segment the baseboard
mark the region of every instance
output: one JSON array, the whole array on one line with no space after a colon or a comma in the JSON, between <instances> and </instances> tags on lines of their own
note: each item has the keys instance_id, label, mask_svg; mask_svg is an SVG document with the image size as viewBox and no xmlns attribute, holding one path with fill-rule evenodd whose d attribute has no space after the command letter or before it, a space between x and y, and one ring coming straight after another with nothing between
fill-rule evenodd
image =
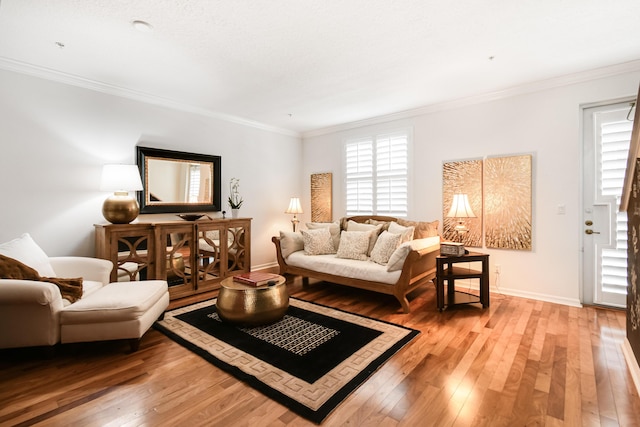
<instances>
[{"instance_id":1,"label":"baseboard","mask_svg":"<svg viewBox=\"0 0 640 427\"><path fill-rule=\"evenodd\" d=\"M579 299L566 298L557 296L532 292L500 287L490 286L490 298L496 294L500 294L525 298L530 299L537 300L575 307L583 307ZM465 280L456 281L456 286L467 287L474 290L478 290L478 285L477 280L470 284L465 283Z\"/></svg>"},{"instance_id":2,"label":"baseboard","mask_svg":"<svg viewBox=\"0 0 640 427\"><path fill-rule=\"evenodd\" d=\"M630 371L637 392L640 396L640 367L633 351L626 336L622 344L622 351L628 367Z\"/></svg>"},{"instance_id":3,"label":"baseboard","mask_svg":"<svg viewBox=\"0 0 640 427\"><path fill-rule=\"evenodd\" d=\"M259 265L252 265L251 267L251 271L267 270L268 269L277 268L279 267L277 261L275 262L267 263Z\"/></svg>"}]
</instances>

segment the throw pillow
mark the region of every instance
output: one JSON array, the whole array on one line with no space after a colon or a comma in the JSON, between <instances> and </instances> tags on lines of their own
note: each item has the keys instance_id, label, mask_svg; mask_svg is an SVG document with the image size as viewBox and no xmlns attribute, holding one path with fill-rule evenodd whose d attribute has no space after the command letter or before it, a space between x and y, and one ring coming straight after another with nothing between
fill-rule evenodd
<instances>
[{"instance_id":1,"label":"throw pillow","mask_svg":"<svg viewBox=\"0 0 640 427\"><path fill-rule=\"evenodd\" d=\"M367 260L367 254L370 238L370 231L342 231L341 235L340 244L336 256L339 258L343 258L359 260Z\"/></svg>"},{"instance_id":2,"label":"throw pillow","mask_svg":"<svg viewBox=\"0 0 640 427\"><path fill-rule=\"evenodd\" d=\"M280 231L280 244L282 256L286 259L291 253L305 249L304 248L304 241L303 237L301 233Z\"/></svg>"},{"instance_id":3,"label":"throw pillow","mask_svg":"<svg viewBox=\"0 0 640 427\"><path fill-rule=\"evenodd\" d=\"M382 231L388 231L389 226L390 222L388 221L380 221L373 219L369 219L365 222L368 224L377 225L382 225Z\"/></svg>"},{"instance_id":4,"label":"throw pillow","mask_svg":"<svg viewBox=\"0 0 640 427\"><path fill-rule=\"evenodd\" d=\"M310 255L332 254L336 253L331 236L330 232L328 228L321 228L313 230L300 230L303 237L303 246L305 254Z\"/></svg>"},{"instance_id":5,"label":"throw pillow","mask_svg":"<svg viewBox=\"0 0 640 427\"><path fill-rule=\"evenodd\" d=\"M424 222L410 221L399 218L397 221L399 225L406 226L414 226L415 228L414 239L418 239L423 238L437 236L438 232L439 221L438 220L430 222Z\"/></svg>"},{"instance_id":6,"label":"throw pillow","mask_svg":"<svg viewBox=\"0 0 640 427\"><path fill-rule=\"evenodd\" d=\"M80 299L83 293L83 278L75 278L69 279L50 277L41 277L36 270L15 259L8 257L4 255L0 255L0 279L13 279L18 280L41 281L55 284L60 290L62 298L69 300L72 303Z\"/></svg>"},{"instance_id":7,"label":"throw pillow","mask_svg":"<svg viewBox=\"0 0 640 427\"><path fill-rule=\"evenodd\" d=\"M337 222L332 223L320 222L309 222L305 224L309 230L321 228L329 228L329 229L333 242L334 247L336 250L339 246L341 233L340 235L340 224Z\"/></svg>"},{"instance_id":8,"label":"throw pillow","mask_svg":"<svg viewBox=\"0 0 640 427\"><path fill-rule=\"evenodd\" d=\"M56 274L52 267L46 254L35 242L27 232L20 237L0 245L0 254L17 260L36 270L42 276L55 278Z\"/></svg>"},{"instance_id":9,"label":"throw pillow","mask_svg":"<svg viewBox=\"0 0 640 427\"><path fill-rule=\"evenodd\" d=\"M383 231L378 238L374 248L371 252L371 260L382 265L386 265L392 255L400 244L401 234L394 234L387 231Z\"/></svg>"},{"instance_id":10,"label":"throw pillow","mask_svg":"<svg viewBox=\"0 0 640 427\"><path fill-rule=\"evenodd\" d=\"M387 271L390 272L400 270L402 269L407 256L411 251L411 247L410 242L406 242L408 243L401 244L393 253L390 257L387 266Z\"/></svg>"},{"instance_id":11,"label":"throw pillow","mask_svg":"<svg viewBox=\"0 0 640 427\"><path fill-rule=\"evenodd\" d=\"M414 232L415 228L412 226L406 227L402 226L395 222L391 222L389 226L389 232L396 234L401 234L401 243L404 243L413 240L414 236Z\"/></svg>"},{"instance_id":12,"label":"throw pillow","mask_svg":"<svg viewBox=\"0 0 640 427\"><path fill-rule=\"evenodd\" d=\"M370 231L371 233L369 237L370 239L367 254L369 256L374 247L379 234L382 229L382 225L376 225L359 223L351 220L348 220L347 227L346 231Z\"/></svg>"}]
</instances>

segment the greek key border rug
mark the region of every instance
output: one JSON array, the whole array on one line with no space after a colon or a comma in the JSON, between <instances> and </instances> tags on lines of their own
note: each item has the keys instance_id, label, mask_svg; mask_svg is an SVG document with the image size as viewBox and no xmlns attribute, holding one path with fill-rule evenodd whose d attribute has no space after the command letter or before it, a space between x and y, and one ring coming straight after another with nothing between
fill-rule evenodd
<instances>
[{"instance_id":1,"label":"greek key border rug","mask_svg":"<svg viewBox=\"0 0 640 427\"><path fill-rule=\"evenodd\" d=\"M177 342L301 416L319 424L351 393L392 356L420 333L419 331L290 297L290 306L283 320L270 325L255 327L237 327L221 321L216 311L214 299L166 312L163 320L155 323L154 327Z\"/></svg>"}]
</instances>

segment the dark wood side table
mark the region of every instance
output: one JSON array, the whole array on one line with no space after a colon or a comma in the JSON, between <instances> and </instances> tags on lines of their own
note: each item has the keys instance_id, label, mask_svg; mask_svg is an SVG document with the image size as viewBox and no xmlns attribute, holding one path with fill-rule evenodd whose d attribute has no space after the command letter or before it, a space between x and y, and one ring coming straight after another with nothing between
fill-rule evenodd
<instances>
[{"instance_id":1,"label":"dark wood side table","mask_svg":"<svg viewBox=\"0 0 640 427\"><path fill-rule=\"evenodd\" d=\"M446 307L452 306L458 304L481 303L483 308L489 307L489 255L476 252L471 252L461 256L445 256L441 255L436 257L436 279L437 307L441 312ZM479 279L479 296L460 291L455 291L455 279ZM461 267L457 267L453 264L460 263L467 263L470 262L481 262L481 270L477 270ZM445 280L447 283L447 293L445 302Z\"/></svg>"}]
</instances>

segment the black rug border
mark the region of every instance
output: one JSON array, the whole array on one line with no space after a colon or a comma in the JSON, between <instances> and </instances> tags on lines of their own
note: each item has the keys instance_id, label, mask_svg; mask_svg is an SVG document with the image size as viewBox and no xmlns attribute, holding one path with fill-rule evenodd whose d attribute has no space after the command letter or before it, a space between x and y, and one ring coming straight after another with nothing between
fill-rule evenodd
<instances>
[{"instance_id":1,"label":"black rug border","mask_svg":"<svg viewBox=\"0 0 640 427\"><path fill-rule=\"evenodd\" d=\"M387 321L381 320L325 305L292 297L289 298L334 310L401 328L410 331L407 335L374 360L315 411L267 385L254 376L246 373L239 368L222 361L211 354L207 351L183 338L156 322L153 327L181 345L203 358L215 366L230 374L240 381L244 382L267 397L279 403L299 415L317 424L321 424L328 415L335 409L389 359L417 336L421 331ZM179 309L202 303L198 302L181 307ZM214 300L218 298L212 298L201 302Z\"/></svg>"}]
</instances>

